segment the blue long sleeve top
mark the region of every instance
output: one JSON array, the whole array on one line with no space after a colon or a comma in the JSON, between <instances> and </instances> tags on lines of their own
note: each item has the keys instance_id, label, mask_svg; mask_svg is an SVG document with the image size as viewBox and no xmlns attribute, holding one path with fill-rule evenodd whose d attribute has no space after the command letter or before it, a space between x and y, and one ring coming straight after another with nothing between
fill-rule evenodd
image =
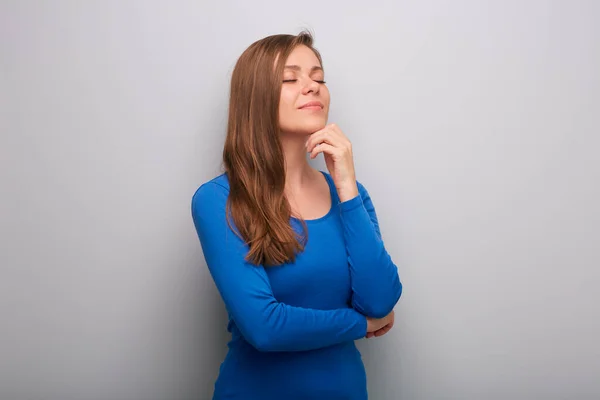
<instances>
[{"instance_id":1,"label":"blue long sleeve top","mask_svg":"<svg viewBox=\"0 0 600 400\"><path fill-rule=\"evenodd\" d=\"M330 188L331 208L324 217L307 221L308 239L305 248L294 261L275 267L256 266L244 260L250 247L231 230L226 219L226 205L229 189L227 175L223 174L201 185L193 195L191 209L194 223L208 268L229 314L228 330L232 334L227 355L221 366L214 390L214 400L229 399L262 400L329 399L367 400L366 376L362 359L354 342L367 334L366 316L383 317L391 311L401 296L402 288L396 266L384 246L373 203L365 187L358 181L359 194L352 199L340 203L331 174L321 171ZM292 216L289 223L298 232L302 231L301 222Z\"/></svg>"}]
</instances>

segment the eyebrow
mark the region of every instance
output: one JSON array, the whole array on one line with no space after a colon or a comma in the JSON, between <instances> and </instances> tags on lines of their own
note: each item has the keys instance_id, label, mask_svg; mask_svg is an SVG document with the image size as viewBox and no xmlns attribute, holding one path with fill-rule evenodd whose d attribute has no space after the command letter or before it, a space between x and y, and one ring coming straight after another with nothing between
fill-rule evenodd
<instances>
[{"instance_id":1,"label":"eyebrow","mask_svg":"<svg viewBox=\"0 0 600 400\"><path fill-rule=\"evenodd\" d=\"M301 69L301 67L297 65L287 65L283 68L286 69L288 69L296 71L300 71ZM311 73L315 71L323 71L323 68L319 66L313 66L310 71Z\"/></svg>"}]
</instances>

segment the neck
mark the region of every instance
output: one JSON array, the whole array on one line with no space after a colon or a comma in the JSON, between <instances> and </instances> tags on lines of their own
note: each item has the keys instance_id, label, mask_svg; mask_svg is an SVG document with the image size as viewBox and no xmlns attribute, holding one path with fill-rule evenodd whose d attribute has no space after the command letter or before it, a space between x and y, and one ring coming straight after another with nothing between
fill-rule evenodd
<instances>
[{"instance_id":1,"label":"neck","mask_svg":"<svg viewBox=\"0 0 600 400\"><path fill-rule=\"evenodd\" d=\"M313 179L315 170L309 164L305 144L308 137L297 133L281 133L280 138L283 150L286 170L286 182L285 186L287 191L295 192L301 189L305 184Z\"/></svg>"}]
</instances>

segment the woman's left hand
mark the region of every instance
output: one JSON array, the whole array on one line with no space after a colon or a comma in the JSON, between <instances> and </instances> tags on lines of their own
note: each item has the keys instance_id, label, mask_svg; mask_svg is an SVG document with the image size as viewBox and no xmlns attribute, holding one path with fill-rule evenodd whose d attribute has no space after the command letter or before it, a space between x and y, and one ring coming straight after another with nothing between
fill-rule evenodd
<instances>
[{"instance_id":1,"label":"woman's left hand","mask_svg":"<svg viewBox=\"0 0 600 400\"><path fill-rule=\"evenodd\" d=\"M310 153L310 158L313 159L320 153L324 154L326 165L334 181L341 202L352 199L358 195L358 189L356 181L351 142L348 139L336 124L329 124L324 128L310 135L306 143L307 152Z\"/></svg>"}]
</instances>

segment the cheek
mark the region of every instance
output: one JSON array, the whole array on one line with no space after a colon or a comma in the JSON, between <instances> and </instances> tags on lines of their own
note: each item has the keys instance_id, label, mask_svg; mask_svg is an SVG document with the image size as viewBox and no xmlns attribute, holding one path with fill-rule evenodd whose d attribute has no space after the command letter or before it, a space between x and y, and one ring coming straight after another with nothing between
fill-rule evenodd
<instances>
[{"instance_id":1,"label":"cheek","mask_svg":"<svg viewBox=\"0 0 600 400\"><path fill-rule=\"evenodd\" d=\"M326 104L327 108L328 109L329 109L330 101L330 95L329 91L326 86L323 86L323 89L321 89L321 97L322 101Z\"/></svg>"},{"instance_id":2,"label":"cheek","mask_svg":"<svg viewBox=\"0 0 600 400\"><path fill-rule=\"evenodd\" d=\"M294 102L295 98L293 93L288 90L283 90L281 91L280 100L280 110L284 111L288 111L294 107Z\"/></svg>"},{"instance_id":3,"label":"cheek","mask_svg":"<svg viewBox=\"0 0 600 400\"><path fill-rule=\"evenodd\" d=\"M294 94L289 91L282 90L280 98L279 110L280 118L282 122L288 121L289 123L290 118L294 118L295 104L295 98Z\"/></svg>"}]
</instances>

